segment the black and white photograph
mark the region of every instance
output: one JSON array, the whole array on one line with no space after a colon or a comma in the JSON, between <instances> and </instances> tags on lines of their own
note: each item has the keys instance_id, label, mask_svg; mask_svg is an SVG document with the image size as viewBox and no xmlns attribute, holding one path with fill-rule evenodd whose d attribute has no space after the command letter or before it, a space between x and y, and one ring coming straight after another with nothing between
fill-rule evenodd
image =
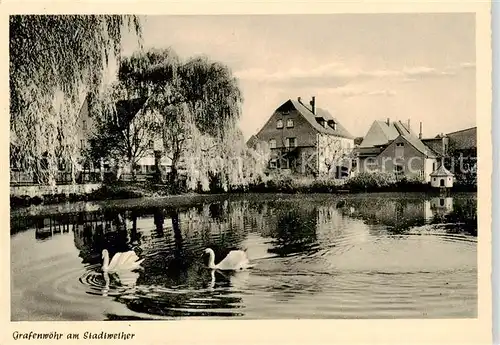
<instances>
[{"instance_id":1,"label":"black and white photograph","mask_svg":"<svg viewBox=\"0 0 500 345\"><path fill-rule=\"evenodd\" d=\"M478 319L478 238L491 231L487 219L479 230L478 207L483 201L478 196L478 176L492 174L478 164L477 61L476 13L428 13L234 14L215 15L13 14L8 16L10 144L10 321L286 320L309 319ZM88 339L110 339L107 334L90 334ZM36 336L18 333L19 340Z\"/></svg>"}]
</instances>

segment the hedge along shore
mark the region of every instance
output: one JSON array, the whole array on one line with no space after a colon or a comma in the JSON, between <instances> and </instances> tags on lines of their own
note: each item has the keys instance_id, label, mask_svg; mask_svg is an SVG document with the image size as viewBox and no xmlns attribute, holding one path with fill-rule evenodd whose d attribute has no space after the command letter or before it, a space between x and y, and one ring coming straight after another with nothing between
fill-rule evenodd
<instances>
[{"instance_id":1,"label":"hedge along shore","mask_svg":"<svg viewBox=\"0 0 500 345\"><path fill-rule=\"evenodd\" d=\"M122 200L133 199L167 199L172 201L172 206L188 203L199 200L204 203L211 200L208 196L218 196L228 194L317 194L328 193L332 194L359 193L404 192L441 193L438 189L433 188L428 184L424 184L419 181L402 179L398 181L382 174L359 175L348 179L343 183L329 178L309 178L293 176L285 176L271 177L258 183L246 186L237 186L227 191L217 188L207 191L198 190L190 192L181 190L174 193L169 190L168 186L142 182L123 183L116 183L108 185L103 185L88 192L78 193L46 193L39 195L11 195L10 204L12 210L34 206L42 206L69 203L79 203L84 204L90 201L104 201L117 206L126 204ZM476 185L454 185L450 192L476 192ZM120 200L120 202L110 202L114 200ZM77 207L77 205L72 204L72 208Z\"/></svg>"}]
</instances>

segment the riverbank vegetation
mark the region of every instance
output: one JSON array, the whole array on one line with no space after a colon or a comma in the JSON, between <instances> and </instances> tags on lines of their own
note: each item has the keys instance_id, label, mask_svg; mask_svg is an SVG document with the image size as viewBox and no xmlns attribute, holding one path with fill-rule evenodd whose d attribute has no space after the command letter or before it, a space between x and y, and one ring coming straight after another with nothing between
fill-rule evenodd
<instances>
[{"instance_id":1,"label":"riverbank vegetation","mask_svg":"<svg viewBox=\"0 0 500 345\"><path fill-rule=\"evenodd\" d=\"M265 174L256 177L250 182L243 184L231 184L226 190L217 178L213 177L208 183L209 189L204 188L200 183L195 189L190 189L184 181L180 189L175 191L167 184L158 184L153 181L143 182L116 182L104 185L96 191L86 194L54 194L31 197L25 196L11 196L10 200L12 208L26 207L31 205L52 204L67 202L112 200L140 198L155 198L179 195L191 195L195 196L216 194L259 193L284 193L288 194L307 193L356 193L411 192L438 193L440 192L416 179L401 179L397 180L389 174L371 173L373 174L360 174L342 181L326 177L317 178L301 176L294 176L279 174ZM476 192L476 187L467 185L457 184L452 188L452 192Z\"/></svg>"},{"instance_id":2,"label":"riverbank vegetation","mask_svg":"<svg viewBox=\"0 0 500 345\"><path fill-rule=\"evenodd\" d=\"M14 16L10 17L10 61L11 166L33 175L39 185L55 187L57 172L70 172L72 182L76 183L77 171L91 162L106 163L111 168L102 188L87 194L49 194L32 197L11 195L11 207L59 203L69 201L119 199L166 196L190 193L201 194L254 192L259 193L343 193L399 191L430 191L430 187L418 179L396 178L391 174L360 174L341 181L327 176L312 177L289 175L267 169L271 151L265 142L249 148L238 125L243 97L237 80L228 66L205 56L180 57L171 49L138 50L129 56L120 56L123 27L128 27L140 39L142 26L136 16ZM140 160L153 152L155 172L148 181L136 182L135 175ZM93 122L93 133L83 139L77 121L83 98L88 102L89 117ZM118 70L115 82L107 82L106 71L110 59L117 59ZM454 189L475 189L475 179L460 178ZM124 182L119 178L123 172L132 174L132 182ZM162 160L168 160L169 173L163 170Z\"/></svg>"},{"instance_id":3,"label":"riverbank vegetation","mask_svg":"<svg viewBox=\"0 0 500 345\"><path fill-rule=\"evenodd\" d=\"M117 15L16 15L9 17L10 53L10 128L11 138L10 157L11 165L32 175L41 184L54 185L56 176L62 165L70 172L74 181L81 154L77 120L82 103L83 96L87 95L92 107L97 109L102 102L96 102L105 96L103 92L108 64L114 58L120 55L124 27L140 38L141 34L141 24L138 17Z\"/></svg>"}]
</instances>

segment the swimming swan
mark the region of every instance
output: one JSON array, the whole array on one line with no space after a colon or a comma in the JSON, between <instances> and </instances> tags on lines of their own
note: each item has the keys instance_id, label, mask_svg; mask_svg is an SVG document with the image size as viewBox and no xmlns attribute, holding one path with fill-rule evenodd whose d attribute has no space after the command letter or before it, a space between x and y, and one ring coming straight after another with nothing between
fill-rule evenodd
<instances>
[{"instance_id":1,"label":"swimming swan","mask_svg":"<svg viewBox=\"0 0 500 345\"><path fill-rule=\"evenodd\" d=\"M228 255L221 261L215 266L215 253L211 248L207 248L204 252L209 254L209 260L208 267L213 270L219 270L234 271L241 270L254 267L250 263L248 258L246 252L242 250L234 250L230 251Z\"/></svg>"},{"instance_id":2,"label":"swimming swan","mask_svg":"<svg viewBox=\"0 0 500 345\"><path fill-rule=\"evenodd\" d=\"M123 271L131 271L140 268L140 264L145 260L139 258L134 251L120 252L115 254L110 263L109 257L109 253L107 249L103 249L102 254L103 262L102 266L102 270L109 273Z\"/></svg>"}]
</instances>

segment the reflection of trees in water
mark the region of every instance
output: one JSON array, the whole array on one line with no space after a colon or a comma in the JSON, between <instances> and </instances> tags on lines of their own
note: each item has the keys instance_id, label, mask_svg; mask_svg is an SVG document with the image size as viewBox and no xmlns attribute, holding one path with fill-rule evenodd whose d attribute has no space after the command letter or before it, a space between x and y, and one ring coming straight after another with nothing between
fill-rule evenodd
<instances>
[{"instance_id":1,"label":"reflection of trees in water","mask_svg":"<svg viewBox=\"0 0 500 345\"><path fill-rule=\"evenodd\" d=\"M428 200L424 199L375 197L366 197L364 198L347 198L337 204L344 215L348 215L355 218L362 219L367 225L383 225L387 227L389 232L396 233L402 233L413 227L421 226L429 222L433 224L454 223L449 229L459 229L467 232L473 235L477 230L477 203L475 198L436 198ZM369 231L376 231L372 229Z\"/></svg>"},{"instance_id":2,"label":"reflection of trees in water","mask_svg":"<svg viewBox=\"0 0 500 345\"><path fill-rule=\"evenodd\" d=\"M156 232L156 236L160 238L164 236L164 228L165 218L164 211L159 208L155 210L153 214L155 227Z\"/></svg>"},{"instance_id":3,"label":"reflection of trees in water","mask_svg":"<svg viewBox=\"0 0 500 345\"><path fill-rule=\"evenodd\" d=\"M424 225L426 221L425 212L425 205L424 200L418 199L408 199L372 198L346 199L344 204L342 205L343 213L355 218L362 219L367 225L383 225L387 227L390 232L397 233L403 232L412 227Z\"/></svg>"},{"instance_id":4,"label":"reflection of trees in water","mask_svg":"<svg viewBox=\"0 0 500 345\"><path fill-rule=\"evenodd\" d=\"M317 212L317 208L308 210L294 209L287 210L277 215L277 226L273 229L271 245L269 252L274 253L280 256L286 256L292 254L312 251L316 248Z\"/></svg>"},{"instance_id":5,"label":"reflection of trees in water","mask_svg":"<svg viewBox=\"0 0 500 345\"><path fill-rule=\"evenodd\" d=\"M441 215L437 214L431 222L435 224L444 223L451 224L453 225L447 225L447 232L459 233L464 232L473 236L477 236L477 199L473 198L453 198L453 209L449 212Z\"/></svg>"},{"instance_id":6,"label":"reflection of trees in water","mask_svg":"<svg viewBox=\"0 0 500 345\"><path fill-rule=\"evenodd\" d=\"M141 277L139 283L147 285L155 284L165 286L183 286L200 287L208 283L207 278L208 271L205 266L207 258L202 257L203 251L206 247L211 247L216 252L216 260L222 259L231 249L238 248L240 243L245 237L244 225L242 221L244 212L239 204L234 205L227 202L208 204L194 207L158 209L153 212L152 217L143 213L141 217L146 219L150 217L155 225L155 238L144 238L147 258L143 264L145 268L144 273Z\"/></svg>"},{"instance_id":7,"label":"reflection of trees in water","mask_svg":"<svg viewBox=\"0 0 500 345\"><path fill-rule=\"evenodd\" d=\"M70 214L61 214L63 215L47 216L36 216L32 217L24 216L11 217L10 224L11 234L13 234L31 229L35 229L35 238L38 240L46 240L57 234L68 233L74 220L77 216Z\"/></svg>"}]
</instances>

